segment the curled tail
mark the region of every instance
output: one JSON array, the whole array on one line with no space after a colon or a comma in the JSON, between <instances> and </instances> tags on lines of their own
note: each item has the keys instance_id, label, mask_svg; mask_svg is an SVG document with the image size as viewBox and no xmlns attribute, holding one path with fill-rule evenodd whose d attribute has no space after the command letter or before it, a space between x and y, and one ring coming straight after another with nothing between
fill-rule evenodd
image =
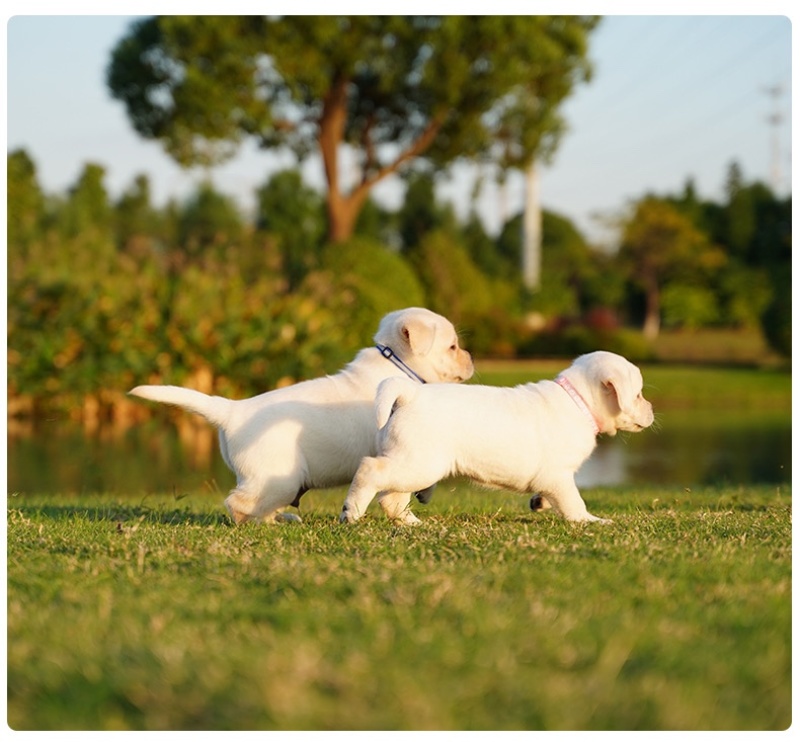
<instances>
[{"instance_id":1,"label":"curled tail","mask_svg":"<svg viewBox=\"0 0 800 742\"><path fill-rule=\"evenodd\" d=\"M231 401L222 397L210 396L200 392L186 388L174 386L152 385L144 385L133 388L128 394L145 399L171 405L177 406L200 415L217 427L222 427L228 419Z\"/></svg>"},{"instance_id":2,"label":"curled tail","mask_svg":"<svg viewBox=\"0 0 800 742\"><path fill-rule=\"evenodd\" d=\"M420 385L408 378L399 376L388 378L379 384L376 395L375 407L378 430L382 429L387 423L393 412L398 408L415 397Z\"/></svg>"}]
</instances>

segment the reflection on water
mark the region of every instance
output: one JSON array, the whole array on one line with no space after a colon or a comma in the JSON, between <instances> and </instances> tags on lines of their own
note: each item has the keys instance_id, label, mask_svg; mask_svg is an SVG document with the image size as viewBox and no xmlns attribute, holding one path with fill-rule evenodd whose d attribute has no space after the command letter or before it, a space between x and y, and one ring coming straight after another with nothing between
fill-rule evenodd
<instances>
[{"instance_id":1,"label":"reflection on water","mask_svg":"<svg viewBox=\"0 0 800 742\"><path fill-rule=\"evenodd\" d=\"M79 426L62 421L42 423L28 434L12 435L8 441L8 493L56 494L101 492L118 494L181 493L205 490L224 495L234 484L234 478L220 457L213 429L201 422L179 427L165 420L152 420L124 430L102 431L88 437ZM782 484L791 482L791 412L692 412L660 413L660 429L601 438L597 449L578 474L577 480L580 487L648 484L685 486L712 485Z\"/></svg>"},{"instance_id":2,"label":"reflection on water","mask_svg":"<svg viewBox=\"0 0 800 742\"><path fill-rule=\"evenodd\" d=\"M690 486L712 485L778 484L791 482L791 414L780 412L715 412L697 411L666 412L659 415L659 429L633 434L620 433L614 438L603 437L591 458L584 464L577 477L578 486L654 484Z\"/></svg>"}]
</instances>

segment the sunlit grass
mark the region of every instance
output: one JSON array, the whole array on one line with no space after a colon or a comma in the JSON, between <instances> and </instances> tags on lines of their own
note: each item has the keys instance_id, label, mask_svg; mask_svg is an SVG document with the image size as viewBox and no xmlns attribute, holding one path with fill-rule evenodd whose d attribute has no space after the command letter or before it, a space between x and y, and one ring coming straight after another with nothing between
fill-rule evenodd
<instances>
[{"instance_id":1,"label":"sunlit grass","mask_svg":"<svg viewBox=\"0 0 800 742\"><path fill-rule=\"evenodd\" d=\"M396 529L374 509L357 526L340 526L335 519L345 492L309 493L303 501L303 525L230 527L215 496L155 497L133 500L108 497L10 497L8 520L8 723L17 729L781 729L791 723L791 492L784 488L590 490L584 494L591 511L614 519L613 526L571 526L550 515L526 513L525 498L453 482L441 484L430 506L415 508L425 522L415 529Z\"/></svg>"}]
</instances>

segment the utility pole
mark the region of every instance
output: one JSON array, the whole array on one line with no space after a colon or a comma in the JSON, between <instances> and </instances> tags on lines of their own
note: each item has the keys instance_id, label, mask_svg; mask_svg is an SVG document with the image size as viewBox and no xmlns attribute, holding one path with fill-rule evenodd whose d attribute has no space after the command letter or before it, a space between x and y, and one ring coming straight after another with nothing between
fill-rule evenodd
<instances>
[{"instance_id":1,"label":"utility pole","mask_svg":"<svg viewBox=\"0 0 800 742\"><path fill-rule=\"evenodd\" d=\"M779 84L764 88L764 92L774 100L775 109L767 118L772 130L771 133L771 156L770 179L773 192L777 193L782 183L782 176L780 162L780 126L783 121L783 115L780 109L780 98L783 94L783 86Z\"/></svg>"},{"instance_id":2,"label":"utility pole","mask_svg":"<svg viewBox=\"0 0 800 742\"><path fill-rule=\"evenodd\" d=\"M525 200L523 220L522 251L522 270L523 284L528 290L535 292L540 288L541 280L541 212L539 188L539 177L535 162L532 160L525 175Z\"/></svg>"}]
</instances>

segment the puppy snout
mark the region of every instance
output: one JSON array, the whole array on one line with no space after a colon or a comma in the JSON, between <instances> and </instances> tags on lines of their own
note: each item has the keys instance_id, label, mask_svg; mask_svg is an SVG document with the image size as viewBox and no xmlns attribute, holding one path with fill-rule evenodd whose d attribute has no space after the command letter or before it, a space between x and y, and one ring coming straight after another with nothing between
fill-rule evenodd
<instances>
[{"instance_id":1,"label":"puppy snout","mask_svg":"<svg viewBox=\"0 0 800 742\"><path fill-rule=\"evenodd\" d=\"M651 426L655 419L653 408L651 403L645 400L645 408L639 419L639 424L642 428L646 428Z\"/></svg>"}]
</instances>

